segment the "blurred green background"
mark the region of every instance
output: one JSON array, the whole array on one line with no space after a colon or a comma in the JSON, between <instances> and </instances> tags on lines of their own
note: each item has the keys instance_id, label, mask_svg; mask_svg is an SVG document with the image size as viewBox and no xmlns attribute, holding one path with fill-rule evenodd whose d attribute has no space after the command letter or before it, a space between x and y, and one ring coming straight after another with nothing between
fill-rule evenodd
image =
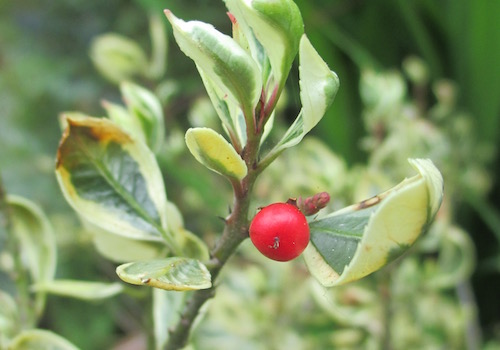
<instances>
[{"instance_id":1,"label":"blurred green background","mask_svg":"<svg viewBox=\"0 0 500 350\"><path fill-rule=\"evenodd\" d=\"M485 339L500 334L500 214L500 155L498 151L500 133L500 2L488 0L435 1L431 0L296 0L304 19L306 32L319 53L340 78L341 88L336 100L321 123L313 132L350 166L367 161L368 155L361 145L361 139L368 133L362 118L363 108L359 86L362 72L369 68L378 71L402 69L402 62L411 55L419 56L428 66L429 81L448 79L457 86L457 109L473 116L467 138L480 142L490 155L484 166L493 182L488 191L479 195L457 191L453 196L457 210L453 219L470 233L476 247L477 267L471 280L479 310L479 320ZM116 32L137 41L148 53L150 46L147 15L169 8L180 18L202 20L213 24L221 31L230 33L230 22L224 14L226 10L222 1L210 0L173 1L137 0L133 1L33 0L14 1L0 0L0 172L6 192L25 196L41 205L58 227L68 227L68 232L58 232L61 246L57 276L89 279L98 274L113 271L112 266L97 255L90 246L71 239L76 218L62 197L53 173L55 155L60 135L58 116L61 111L78 110L93 115L104 115L100 100L118 101L120 97L116 86L105 80L94 67L89 56L90 43L94 37L105 32ZM72 339L81 339L82 332L92 334L92 341L78 340L83 348L98 344L109 344L109 338L116 330L107 314L117 314L117 303L89 305L64 299L51 300L43 326L50 327ZM194 101L205 92L192 62L183 55L171 39L167 65L167 77L176 83L176 92L166 111L167 132L188 127L187 115ZM205 182L181 172L167 176L169 195L175 199L177 186L190 186L210 200L224 204L229 199L203 192ZM200 214L215 216L209 209L189 210L189 200L184 199L180 205L192 227L201 226L194 217ZM292 120L299 105L292 88L285 115ZM424 100L434 103L436 98L427 89ZM215 232L220 226L213 219L210 224ZM141 307L131 301L127 305L132 310ZM291 77L292 86L296 86L297 78ZM168 158L163 165L169 167Z\"/></svg>"}]
</instances>

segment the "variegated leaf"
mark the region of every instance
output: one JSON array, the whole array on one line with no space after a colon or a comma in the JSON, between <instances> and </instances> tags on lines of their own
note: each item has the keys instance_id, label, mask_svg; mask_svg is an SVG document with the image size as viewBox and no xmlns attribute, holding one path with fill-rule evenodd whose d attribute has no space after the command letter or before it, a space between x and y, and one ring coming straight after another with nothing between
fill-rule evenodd
<instances>
[{"instance_id":1,"label":"variegated leaf","mask_svg":"<svg viewBox=\"0 0 500 350\"><path fill-rule=\"evenodd\" d=\"M321 219L310 223L311 242L304 253L305 260L311 273L325 286L332 286L347 283L361 278L381 268L405 252L425 230L436 214L440 206L443 194L443 179L439 171L430 160L414 159L409 162L420 174L405 180L394 188L362 202L333 213Z\"/></svg>"},{"instance_id":2,"label":"variegated leaf","mask_svg":"<svg viewBox=\"0 0 500 350\"><path fill-rule=\"evenodd\" d=\"M67 201L85 220L111 233L141 240L161 241L162 237L172 251L179 252L177 246L167 229L166 198L163 178L153 154L144 143L131 137L112 122L106 119L88 118L81 118L77 120L68 119L68 125L60 144L57 158L56 173L60 186Z\"/></svg>"},{"instance_id":3,"label":"variegated leaf","mask_svg":"<svg viewBox=\"0 0 500 350\"><path fill-rule=\"evenodd\" d=\"M245 162L230 144L219 134L213 130L208 128L191 128L186 133L186 143L190 151L197 160L208 168L222 175L239 180L243 179L247 173L247 168Z\"/></svg>"},{"instance_id":4,"label":"variegated leaf","mask_svg":"<svg viewBox=\"0 0 500 350\"><path fill-rule=\"evenodd\" d=\"M246 115L251 116L254 109L260 97L262 88L261 74L258 65L247 52L236 43L231 37L221 33L209 24L197 21L186 22L174 16L168 9L165 13L173 27L174 36L181 50L196 63L210 81L218 87L225 95L242 108Z\"/></svg>"},{"instance_id":5,"label":"variegated leaf","mask_svg":"<svg viewBox=\"0 0 500 350\"><path fill-rule=\"evenodd\" d=\"M119 266L116 271L119 277L125 282L137 285L146 285L157 288L168 290L184 291L191 290L207 289L212 286L210 273L205 266L197 260L180 257L174 257L170 258L127 263Z\"/></svg>"}]
</instances>

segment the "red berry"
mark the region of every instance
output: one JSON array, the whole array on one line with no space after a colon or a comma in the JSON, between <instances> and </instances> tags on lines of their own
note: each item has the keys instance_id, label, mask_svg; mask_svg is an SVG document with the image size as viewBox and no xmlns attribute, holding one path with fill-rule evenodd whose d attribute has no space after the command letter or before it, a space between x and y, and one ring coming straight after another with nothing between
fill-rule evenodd
<instances>
[{"instance_id":1,"label":"red berry","mask_svg":"<svg viewBox=\"0 0 500 350\"><path fill-rule=\"evenodd\" d=\"M281 261L289 261L299 256L308 245L310 236L308 223L305 217L296 206L286 203L274 203L264 208L258 212L252 221L249 231L251 240L258 250L264 255L272 260Z\"/></svg>"}]
</instances>

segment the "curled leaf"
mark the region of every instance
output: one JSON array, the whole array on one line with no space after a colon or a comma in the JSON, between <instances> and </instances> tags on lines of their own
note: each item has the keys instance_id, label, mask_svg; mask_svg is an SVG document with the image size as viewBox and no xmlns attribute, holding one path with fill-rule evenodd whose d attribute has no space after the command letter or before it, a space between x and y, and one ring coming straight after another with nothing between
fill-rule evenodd
<instances>
[{"instance_id":1,"label":"curled leaf","mask_svg":"<svg viewBox=\"0 0 500 350\"><path fill-rule=\"evenodd\" d=\"M217 31L214 27L206 23L195 21L186 22L174 16L168 9L165 13L173 28L174 36L181 50L196 63L197 67L205 73L205 80L210 81L220 89L227 97L232 99L247 115L251 114L261 95L262 84L260 71L256 63L251 56L230 37Z\"/></svg>"},{"instance_id":2,"label":"curled leaf","mask_svg":"<svg viewBox=\"0 0 500 350\"><path fill-rule=\"evenodd\" d=\"M135 262L124 264L117 267L116 271L119 277L125 282L137 285L146 285L157 288L168 290L184 291L191 290L207 289L212 286L210 273L202 263L197 260L179 257L172 257L172 258Z\"/></svg>"},{"instance_id":3,"label":"curled leaf","mask_svg":"<svg viewBox=\"0 0 500 350\"><path fill-rule=\"evenodd\" d=\"M359 279L381 268L405 252L425 230L434 217L440 206L443 194L443 180L441 174L430 160L420 159L413 159L409 161L419 174L404 181L392 189L359 203L336 212L324 218L310 223L311 242L304 253L305 260L311 273L325 286L339 285Z\"/></svg>"},{"instance_id":4,"label":"curled leaf","mask_svg":"<svg viewBox=\"0 0 500 350\"><path fill-rule=\"evenodd\" d=\"M291 0L277 0L273 1L261 0L225 0L226 5L241 27L241 30L244 34L249 45L250 50L254 59L262 64L266 62L259 56L262 56L261 47L263 47L265 54L269 57L274 83L280 92L284 85L293 61L297 53L300 39L304 31L303 22L300 11L295 3ZM265 67L261 67L264 74L265 72ZM258 42L251 40L255 37Z\"/></svg>"}]
</instances>

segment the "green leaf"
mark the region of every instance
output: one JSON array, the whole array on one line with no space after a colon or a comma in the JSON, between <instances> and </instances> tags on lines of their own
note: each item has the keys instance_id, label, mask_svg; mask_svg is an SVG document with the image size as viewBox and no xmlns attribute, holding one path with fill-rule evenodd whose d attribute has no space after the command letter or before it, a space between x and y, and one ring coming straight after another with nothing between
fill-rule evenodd
<instances>
[{"instance_id":1,"label":"green leaf","mask_svg":"<svg viewBox=\"0 0 500 350\"><path fill-rule=\"evenodd\" d=\"M11 231L15 236L18 243L22 261L26 263L33 283L43 283L53 280L55 273L57 256L55 236L51 224L41 208L29 200L18 196L7 195L7 203L10 210L12 227ZM46 297L44 293L37 293L35 297L35 302L34 309L37 316L41 315L44 309Z\"/></svg>"},{"instance_id":2,"label":"green leaf","mask_svg":"<svg viewBox=\"0 0 500 350\"><path fill-rule=\"evenodd\" d=\"M3 349L8 340L12 338L18 331L21 326L20 321L17 305L15 301L11 296L0 289L0 348Z\"/></svg>"},{"instance_id":3,"label":"green leaf","mask_svg":"<svg viewBox=\"0 0 500 350\"><path fill-rule=\"evenodd\" d=\"M155 152L159 151L164 141L165 129L163 112L162 107L157 97L150 91L138 85L128 82L123 82L120 86L121 93L126 104L131 117L136 118L144 135L144 139L149 147Z\"/></svg>"},{"instance_id":4,"label":"green leaf","mask_svg":"<svg viewBox=\"0 0 500 350\"><path fill-rule=\"evenodd\" d=\"M310 223L311 241L304 254L309 270L326 287L347 283L361 278L381 268L405 252L425 230L436 214L440 206L443 194L443 179L439 171L430 160L414 159L409 161L420 174L404 181L392 189L364 201L331 214L324 218Z\"/></svg>"},{"instance_id":5,"label":"green leaf","mask_svg":"<svg viewBox=\"0 0 500 350\"><path fill-rule=\"evenodd\" d=\"M26 330L20 333L8 346L8 350L78 350L77 347L64 338L50 331L38 329L33 329L29 330Z\"/></svg>"},{"instance_id":6,"label":"green leaf","mask_svg":"<svg viewBox=\"0 0 500 350\"><path fill-rule=\"evenodd\" d=\"M209 259L209 249L206 243L200 238L193 233L185 229L182 215L177 207L173 202L167 202L167 213L169 230L175 238L185 257L196 259L201 261L205 261ZM132 260L141 260L139 259L129 259Z\"/></svg>"},{"instance_id":7,"label":"green leaf","mask_svg":"<svg viewBox=\"0 0 500 350\"><path fill-rule=\"evenodd\" d=\"M226 5L241 27L249 44L252 54L257 62L262 62L263 60L259 58L260 54L260 50L258 46L252 44L252 38L254 35L264 49L269 58L274 79L274 85L278 86L278 91L281 92L287 77L293 61L298 51L300 39L304 31L304 26L300 11L296 4L291 0L225 0Z\"/></svg>"},{"instance_id":8,"label":"green leaf","mask_svg":"<svg viewBox=\"0 0 500 350\"><path fill-rule=\"evenodd\" d=\"M190 151L197 160L208 168L222 175L239 180L243 179L247 173L247 168L245 162L230 144L219 134L213 130L208 128L190 128L186 133L186 143Z\"/></svg>"},{"instance_id":9,"label":"green leaf","mask_svg":"<svg viewBox=\"0 0 500 350\"><path fill-rule=\"evenodd\" d=\"M151 56L151 60L148 71L148 76L154 79L160 79L165 74L167 61L168 45L168 37L166 34L166 30L163 17L155 13L149 17L149 26L151 41L152 52Z\"/></svg>"},{"instance_id":10,"label":"green leaf","mask_svg":"<svg viewBox=\"0 0 500 350\"><path fill-rule=\"evenodd\" d=\"M122 292L123 290L123 285L119 283L112 283L94 282L75 280L54 280L52 281L33 285L33 290L46 292L55 295L85 300L94 300L110 298Z\"/></svg>"},{"instance_id":11,"label":"green leaf","mask_svg":"<svg viewBox=\"0 0 500 350\"><path fill-rule=\"evenodd\" d=\"M239 106L231 100L227 99L227 95L216 85L208 78L200 67L198 70L206 89L210 99L226 131L231 138L235 138L239 141L240 145L246 144L246 126L243 122L243 130L239 125L238 117L242 112Z\"/></svg>"},{"instance_id":12,"label":"green leaf","mask_svg":"<svg viewBox=\"0 0 500 350\"><path fill-rule=\"evenodd\" d=\"M27 262L32 277L35 282L51 281L54 278L56 266L56 244L53 230L48 219L42 210L36 204L29 200L18 196L7 195L7 203L10 210L12 226L13 231L20 243L23 260Z\"/></svg>"},{"instance_id":13,"label":"green leaf","mask_svg":"<svg viewBox=\"0 0 500 350\"><path fill-rule=\"evenodd\" d=\"M104 100L101 103L106 111L108 118L126 132L133 137L135 137L145 143L146 143L145 133L144 133L141 125L139 119L132 116L129 112L125 106ZM70 115L69 118L74 119L73 115Z\"/></svg>"},{"instance_id":14,"label":"green leaf","mask_svg":"<svg viewBox=\"0 0 500 350\"><path fill-rule=\"evenodd\" d=\"M331 71L328 66L314 48L306 36L307 35L303 35L300 42L299 58L300 96L303 109L304 127L302 132L307 133L319 122L334 99L339 88L339 79L335 72Z\"/></svg>"},{"instance_id":15,"label":"green leaf","mask_svg":"<svg viewBox=\"0 0 500 350\"><path fill-rule=\"evenodd\" d=\"M210 273L205 266L197 260L180 257L172 257L172 258L126 263L117 267L116 271L119 277L125 282L137 285L146 285L157 288L168 290L185 291L192 290L207 289L212 286Z\"/></svg>"},{"instance_id":16,"label":"green leaf","mask_svg":"<svg viewBox=\"0 0 500 350\"><path fill-rule=\"evenodd\" d=\"M232 38L219 32L211 25L197 21L186 22L175 17L170 11L166 10L165 13L173 28L174 36L181 50L196 63L199 69L203 71L207 78L244 111L246 116L252 116L253 110L260 98L262 87L260 71L255 61Z\"/></svg>"},{"instance_id":17,"label":"green leaf","mask_svg":"<svg viewBox=\"0 0 500 350\"><path fill-rule=\"evenodd\" d=\"M272 152L277 153L287 148L297 145L303 138L323 117L327 109L333 101L339 88L339 80L336 74L332 72L313 47L305 35L303 35L300 44L299 61L300 91L300 96L303 107L299 115L280 141L275 147Z\"/></svg>"},{"instance_id":18,"label":"green leaf","mask_svg":"<svg viewBox=\"0 0 500 350\"><path fill-rule=\"evenodd\" d=\"M152 152L141 142L132 138L108 119L86 118L76 120L68 119L68 126L62 138L58 151L56 169L57 178L66 200L85 220L111 233L140 240L161 241L162 236L171 250L178 251L175 242L167 230L166 197L162 175Z\"/></svg>"},{"instance_id":19,"label":"green leaf","mask_svg":"<svg viewBox=\"0 0 500 350\"><path fill-rule=\"evenodd\" d=\"M160 350L164 349L170 334L167 330L175 326L180 321L182 309L185 304L186 297L186 293L178 293L155 288L153 291L153 307L152 307L155 344L155 349Z\"/></svg>"},{"instance_id":20,"label":"green leaf","mask_svg":"<svg viewBox=\"0 0 500 350\"><path fill-rule=\"evenodd\" d=\"M118 34L110 33L98 36L91 42L90 55L95 66L103 76L112 82L117 83L122 81L131 79L136 76L144 74L148 64L146 55L140 46L134 41Z\"/></svg>"},{"instance_id":21,"label":"green leaf","mask_svg":"<svg viewBox=\"0 0 500 350\"><path fill-rule=\"evenodd\" d=\"M88 229L92 236L94 245L99 253L106 258L117 263L123 263L138 260L144 260L158 258L165 255L165 247L162 243L143 240L139 240L114 234L92 224L93 227Z\"/></svg>"}]
</instances>

